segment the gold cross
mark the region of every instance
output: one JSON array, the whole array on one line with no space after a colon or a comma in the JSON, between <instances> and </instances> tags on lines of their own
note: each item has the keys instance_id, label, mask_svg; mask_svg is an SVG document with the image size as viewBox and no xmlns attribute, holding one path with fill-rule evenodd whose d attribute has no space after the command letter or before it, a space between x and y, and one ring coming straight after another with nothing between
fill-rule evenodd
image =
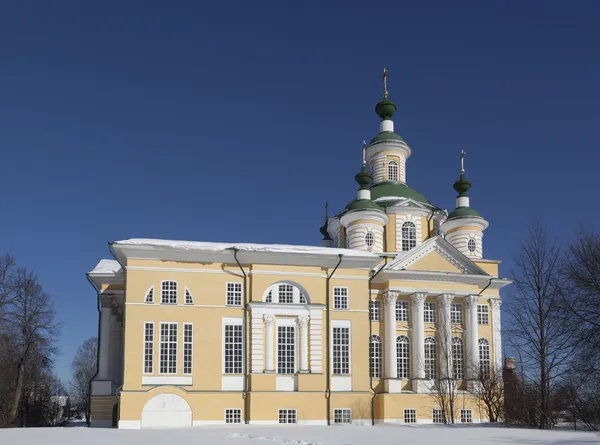
<instances>
[{"instance_id":1,"label":"gold cross","mask_svg":"<svg viewBox=\"0 0 600 445\"><path fill-rule=\"evenodd\" d=\"M388 97L387 84L387 72L388 72L387 68L384 68L383 76L382 78L384 86L384 99L387 99Z\"/></svg>"}]
</instances>

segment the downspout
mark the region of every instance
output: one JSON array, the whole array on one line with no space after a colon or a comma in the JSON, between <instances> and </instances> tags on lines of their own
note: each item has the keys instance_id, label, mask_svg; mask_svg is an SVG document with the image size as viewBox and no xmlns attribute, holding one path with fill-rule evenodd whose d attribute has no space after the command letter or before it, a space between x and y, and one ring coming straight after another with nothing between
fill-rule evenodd
<instances>
[{"instance_id":1,"label":"downspout","mask_svg":"<svg viewBox=\"0 0 600 445\"><path fill-rule=\"evenodd\" d=\"M249 424L250 417L249 414L249 378L247 362L248 362L247 347L248 332L247 319L248 304L247 299L247 275L237 257L238 248L232 248L234 254L234 258L238 266L244 277L243 292L243 356L244 358L243 363L244 385L243 395L244 401L244 420L245 424Z\"/></svg>"},{"instance_id":2,"label":"downspout","mask_svg":"<svg viewBox=\"0 0 600 445\"><path fill-rule=\"evenodd\" d=\"M121 369L122 381L120 386L116 388L115 393L117 397L117 423L116 427L118 428L118 424L120 419L120 414L121 402L119 394L122 389L124 385L124 368L125 356L124 352L125 346L125 341L126 313L126 306L127 272L127 268L120 262L115 253L112 246L114 242L109 242L109 251L122 268L123 272L124 279L123 302L123 319L121 332L122 340L122 348L121 353L122 357L121 362Z\"/></svg>"},{"instance_id":3,"label":"downspout","mask_svg":"<svg viewBox=\"0 0 600 445\"><path fill-rule=\"evenodd\" d=\"M428 231L426 240L431 238L431 234L430 223L434 215L436 210L434 209L432 209L431 214L427 219L427 229Z\"/></svg>"},{"instance_id":4,"label":"downspout","mask_svg":"<svg viewBox=\"0 0 600 445\"><path fill-rule=\"evenodd\" d=\"M375 426L375 415L374 411L375 403L375 398L378 394L373 386L373 377L370 371L370 388L373 394L371 398L371 417L372 425ZM370 305L371 297L372 283L373 279L384 269L388 262L388 258L386 255L384 265L377 270L377 272L371 271L371 276L368 281L368 295L369 307ZM372 325L371 311L369 309L368 313L369 319L369 353L371 347Z\"/></svg>"},{"instance_id":5,"label":"downspout","mask_svg":"<svg viewBox=\"0 0 600 445\"><path fill-rule=\"evenodd\" d=\"M91 379L88 384L88 402L89 404L88 409L90 413L90 424L91 422L91 409L92 385L92 381L97 377L99 370L99 363L100 349L99 345L100 341L100 322L101 324L100 316L101 318L100 290L93 281L90 277L88 273L86 273L86 277L88 281L96 291L97 295L98 324L97 329L97 344L96 367L96 371ZM88 427L91 425L86 423Z\"/></svg>"},{"instance_id":6,"label":"downspout","mask_svg":"<svg viewBox=\"0 0 600 445\"><path fill-rule=\"evenodd\" d=\"M330 340L330 280L337 270L341 263L343 258L343 254L339 254L339 260L333 271L327 276L326 281L326 349L326 371L327 375L326 380L326 389L327 411L327 422L328 426L331 425L331 389L330 391L331 383L331 370L330 357L331 353L330 351L331 347Z\"/></svg>"},{"instance_id":7,"label":"downspout","mask_svg":"<svg viewBox=\"0 0 600 445\"><path fill-rule=\"evenodd\" d=\"M494 280L494 277L491 277L489 280L488 284L478 293L478 296L481 296L484 291L491 285L493 280Z\"/></svg>"}]
</instances>

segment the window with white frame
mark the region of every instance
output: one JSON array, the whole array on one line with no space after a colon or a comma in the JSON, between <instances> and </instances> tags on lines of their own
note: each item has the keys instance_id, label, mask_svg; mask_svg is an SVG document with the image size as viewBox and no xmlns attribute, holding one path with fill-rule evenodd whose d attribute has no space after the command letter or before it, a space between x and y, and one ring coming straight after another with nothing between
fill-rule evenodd
<instances>
[{"instance_id":1,"label":"window with white frame","mask_svg":"<svg viewBox=\"0 0 600 445\"><path fill-rule=\"evenodd\" d=\"M268 303L272 303L273 301L273 290L269 291L265 299L265 302Z\"/></svg>"},{"instance_id":2,"label":"window with white frame","mask_svg":"<svg viewBox=\"0 0 600 445\"><path fill-rule=\"evenodd\" d=\"M436 321L436 303L432 302L425 302L424 305L424 322L427 323L435 323Z\"/></svg>"},{"instance_id":3,"label":"window with white frame","mask_svg":"<svg viewBox=\"0 0 600 445\"><path fill-rule=\"evenodd\" d=\"M242 283L228 282L226 285L226 306L242 306Z\"/></svg>"},{"instance_id":4,"label":"window with white frame","mask_svg":"<svg viewBox=\"0 0 600 445\"><path fill-rule=\"evenodd\" d=\"M279 291L278 293L279 297L278 299L279 303L283 303L288 304L294 303L294 290L292 285L288 284L280 284L279 287Z\"/></svg>"},{"instance_id":5,"label":"window with white frame","mask_svg":"<svg viewBox=\"0 0 600 445\"><path fill-rule=\"evenodd\" d=\"M228 424L237 424L241 423L241 409L226 409L225 412L225 423Z\"/></svg>"},{"instance_id":6,"label":"window with white frame","mask_svg":"<svg viewBox=\"0 0 600 445\"><path fill-rule=\"evenodd\" d=\"M464 377L464 347L462 339L459 337L454 337L452 341L452 360L453 374L453 378L457 380L462 380Z\"/></svg>"},{"instance_id":7,"label":"window with white frame","mask_svg":"<svg viewBox=\"0 0 600 445\"><path fill-rule=\"evenodd\" d=\"M333 374L340 375L350 375L350 327L333 327Z\"/></svg>"},{"instance_id":8,"label":"window with white frame","mask_svg":"<svg viewBox=\"0 0 600 445\"><path fill-rule=\"evenodd\" d=\"M463 305L460 303L452 303L451 306L451 323L454 324L462 324L463 322Z\"/></svg>"},{"instance_id":9,"label":"window with white frame","mask_svg":"<svg viewBox=\"0 0 600 445\"><path fill-rule=\"evenodd\" d=\"M348 287L339 287L335 286L334 289L334 308L339 310L348 309Z\"/></svg>"},{"instance_id":10,"label":"window with white frame","mask_svg":"<svg viewBox=\"0 0 600 445\"><path fill-rule=\"evenodd\" d=\"M284 325L277 327L278 338L277 341L277 374L294 374L295 370L296 350L295 327Z\"/></svg>"},{"instance_id":11,"label":"window with white frame","mask_svg":"<svg viewBox=\"0 0 600 445\"><path fill-rule=\"evenodd\" d=\"M296 424L297 422L297 413L296 409L279 409L278 412L278 423L281 424Z\"/></svg>"},{"instance_id":12,"label":"window with white frame","mask_svg":"<svg viewBox=\"0 0 600 445\"><path fill-rule=\"evenodd\" d=\"M460 422L463 423L472 423L472 410L470 409L460 409Z\"/></svg>"},{"instance_id":13,"label":"window with white frame","mask_svg":"<svg viewBox=\"0 0 600 445\"><path fill-rule=\"evenodd\" d=\"M491 368L490 353L490 348L489 341L484 338L479 338L478 343L479 351L480 377L486 379L490 377Z\"/></svg>"},{"instance_id":14,"label":"window with white frame","mask_svg":"<svg viewBox=\"0 0 600 445\"><path fill-rule=\"evenodd\" d=\"M410 349L409 340L408 336L404 335L397 336L396 348L397 346L397 373L399 379L409 379L410 373Z\"/></svg>"},{"instance_id":15,"label":"window with white frame","mask_svg":"<svg viewBox=\"0 0 600 445\"><path fill-rule=\"evenodd\" d=\"M150 304L154 303L154 286L151 286L149 290L147 292L144 299L144 302Z\"/></svg>"},{"instance_id":16,"label":"window with white frame","mask_svg":"<svg viewBox=\"0 0 600 445\"><path fill-rule=\"evenodd\" d=\"M365 242L367 246L368 247L372 247L374 244L374 236L372 232L367 232L365 236Z\"/></svg>"},{"instance_id":17,"label":"window with white frame","mask_svg":"<svg viewBox=\"0 0 600 445\"><path fill-rule=\"evenodd\" d=\"M433 408L435 409L432 409L432 419L434 424L440 424L444 423L443 420L443 416L442 409L437 408Z\"/></svg>"},{"instance_id":18,"label":"window with white frame","mask_svg":"<svg viewBox=\"0 0 600 445\"><path fill-rule=\"evenodd\" d=\"M242 350L243 342L242 333L243 326L240 324L226 324L224 327L224 374L242 374Z\"/></svg>"},{"instance_id":19,"label":"window with white frame","mask_svg":"<svg viewBox=\"0 0 600 445\"><path fill-rule=\"evenodd\" d=\"M382 344L381 337L377 335L373 334L370 340L370 376L373 378L381 378L382 362Z\"/></svg>"},{"instance_id":20,"label":"window with white frame","mask_svg":"<svg viewBox=\"0 0 600 445\"><path fill-rule=\"evenodd\" d=\"M416 423L416 409L404 409L404 423Z\"/></svg>"},{"instance_id":21,"label":"window with white frame","mask_svg":"<svg viewBox=\"0 0 600 445\"><path fill-rule=\"evenodd\" d=\"M163 281L162 283L161 304L177 304L177 281Z\"/></svg>"},{"instance_id":22,"label":"window with white frame","mask_svg":"<svg viewBox=\"0 0 600 445\"><path fill-rule=\"evenodd\" d=\"M401 230L402 240L402 251L408 251L416 246L416 227L414 223L410 221L407 221L402 224Z\"/></svg>"},{"instance_id":23,"label":"window with white frame","mask_svg":"<svg viewBox=\"0 0 600 445\"><path fill-rule=\"evenodd\" d=\"M160 323L160 361L159 372L162 374L177 374L177 323Z\"/></svg>"},{"instance_id":24,"label":"window with white frame","mask_svg":"<svg viewBox=\"0 0 600 445\"><path fill-rule=\"evenodd\" d=\"M186 286L185 291L185 304L188 305L192 305L194 304L194 300L192 295L188 288Z\"/></svg>"},{"instance_id":25,"label":"window with white frame","mask_svg":"<svg viewBox=\"0 0 600 445\"><path fill-rule=\"evenodd\" d=\"M424 360L425 374L425 378L434 380L436 377L436 350L435 339L432 337L426 337L424 343L425 355Z\"/></svg>"},{"instance_id":26,"label":"window with white frame","mask_svg":"<svg viewBox=\"0 0 600 445\"><path fill-rule=\"evenodd\" d=\"M392 160L388 162L388 180L393 181L398 181L398 164L397 162Z\"/></svg>"},{"instance_id":27,"label":"window with white frame","mask_svg":"<svg viewBox=\"0 0 600 445\"><path fill-rule=\"evenodd\" d=\"M472 253L476 251L476 243L475 239L471 238L468 241L468 247L467 245L469 252L471 252Z\"/></svg>"},{"instance_id":28,"label":"window with white frame","mask_svg":"<svg viewBox=\"0 0 600 445\"><path fill-rule=\"evenodd\" d=\"M408 322L409 318L409 303L408 301L400 300L396 300L395 311L396 322Z\"/></svg>"},{"instance_id":29,"label":"window with white frame","mask_svg":"<svg viewBox=\"0 0 600 445\"><path fill-rule=\"evenodd\" d=\"M299 303L303 304L307 304L307 300L305 296L302 292L300 292L299 297Z\"/></svg>"},{"instance_id":30,"label":"window with white frame","mask_svg":"<svg viewBox=\"0 0 600 445\"><path fill-rule=\"evenodd\" d=\"M376 300L371 300L369 303L370 316L370 320L373 321L380 321L381 319L381 302Z\"/></svg>"},{"instance_id":31,"label":"window with white frame","mask_svg":"<svg viewBox=\"0 0 600 445\"><path fill-rule=\"evenodd\" d=\"M338 408L334 409L334 424L352 424L352 410L349 408Z\"/></svg>"},{"instance_id":32,"label":"window with white frame","mask_svg":"<svg viewBox=\"0 0 600 445\"><path fill-rule=\"evenodd\" d=\"M146 322L144 326L144 373L150 374L153 373L154 344L154 322Z\"/></svg>"},{"instance_id":33,"label":"window with white frame","mask_svg":"<svg viewBox=\"0 0 600 445\"><path fill-rule=\"evenodd\" d=\"M477 305L477 316L478 324L481 325L488 325L489 323L489 318L488 305Z\"/></svg>"},{"instance_id":34,"label":"window with white frame","mask_svg":"<svg viewBox=\"0 0 600 445\"><path fill-rule=\"evenodd\" d=\"M265 294L264 301L267 303L290 304L308 304L308 298L297 286L287 283L277 283L268 288Z\"/></svg>"},{"instance_id":35,"label":"window with white frame","mask_svg":"<svg viewBox=\"0 0 600 445\"><path fill-rule=\"evenodd\" d=\"M190 323L184 323L183 355L183 374L192 374L193 350L193 325Z\"/></svg>"}]
</instances>

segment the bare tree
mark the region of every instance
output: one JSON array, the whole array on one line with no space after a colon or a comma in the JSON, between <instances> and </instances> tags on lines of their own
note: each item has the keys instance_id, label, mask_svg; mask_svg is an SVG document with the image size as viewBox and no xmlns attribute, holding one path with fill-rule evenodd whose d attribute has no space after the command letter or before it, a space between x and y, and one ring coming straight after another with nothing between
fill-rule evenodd
<instances>
[{"instance_id":1,"label":"bare tree","mask_svg":"<svg viewBox=\"0 0 600 445\"><path fill-rule=\"evenodd\" d=\"M520 249L514 258L516 268L513 279L516 290L508 298L508 312L512 319L512 328L508 330L510 344L524 356L524 369L530 381L536 385L539 396L539 412L538 429L552 428L552 384L564 370L569 356L571 341L571 333L564 329L562 313L563 309L562 298L563 257L555 243L549 239L544 228L535 226L529 230L526 240L521 240Z\"/></svg>"},{"instance_id":2,"label":"bare tree","mask_svg":"<svg viewBox=\"0 0 600 445\"><path fill-rule=\"evenodd\" d=\"M14 424L17 419L26 386L26 377L29 372L35 369L27 366L36 363L36 366L50 366L53 358L57 351L55 346L59 332L59 325L54 321L55 315L49 295L44 292L35 275L22 267L17 272L15 276L14 298L8 308L5 327L13 343L12 355L16 364L14 395L8 417L8 424Z\"/></svg>"},{"instance_id":3,"label":"bare tree","mask_svg":"<svg viewBox=\"0 0 600 445\"><path fill-rule=\"evenodd\" d=\"M96 372L97 366L97 362L98 342L96 337L91 337L84 341L77 351L71 365L73 376L70 384L72 403L73 407L78 414L83 414L88 425L90 424L91 413L90 408L90 383Z\"/></svg>"},{"instance_id":4,"label":"bare tree","mask_svg":"<svg viewBox=\"0 0 600 445\"><path fill-rule=\"evenodd\" d=\"M504 388L502 376L492 368L489 373L480 370L472 375L478 375L478 378L471 382L470 391L475 397L480 405L484 407L487 413L490 422L497 422L502 416L504 412Z\"/></svg>"}]
</instances>

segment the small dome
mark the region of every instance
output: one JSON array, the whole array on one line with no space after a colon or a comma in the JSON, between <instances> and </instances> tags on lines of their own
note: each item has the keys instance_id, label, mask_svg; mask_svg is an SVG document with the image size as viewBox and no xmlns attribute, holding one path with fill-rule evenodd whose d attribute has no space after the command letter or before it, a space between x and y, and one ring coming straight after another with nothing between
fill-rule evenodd
<instances>
[{"instance_id":1,"label":"small dome","mask_svg":"<svg viewBox=\"0 0 600 445\"><path fill-rule=\"evenodd\" d=\"M355 199L349 203L346 207L345 211L366 210L374 210L383 211L383 209L376 203L371 200L367 199L360 199L362 200Z\"/></svg>"},{"instance_id":2,"label":"small dome","mask_svg":"<svg viewBox=\"0 0 600 445\"><path fill-rule=\"evenodd\" d=\"M398 141L405 142L403 138L399 135L393 132L389 131L384 131L386 132L381 132L372 139L369 144L370 145L385 141L394 140Z\"/></svg>"},{"instance_id":3,"label":"small dome","mask_svg":"<svg viewBox=\"0 0 600 445\"><path fill-rule=\"evenodd\" d=\"M459 207L449 214L447 219L445 220L448 221L454 219L472 217L480 218L484 219L482 217L477 211L470 207Z\"/></svg>"},{"instance_id":4,"label":"small dome","mask_svg":"<svg viewBox=\"0 0 600 445\"><path fill-rule=\"evenodd\" d=\"M412 189L405 184L389 181L383 181L372 186L370 190L371 192L371 199L374 201L380 198L391 198L379 203L380 206L387 207L394 205L399 200L402 198L408 198L425 204L432 205L430 201L422 194ZM392 199L394 198L399 198L396 200Z\"/></svg>"}]
</instances>

